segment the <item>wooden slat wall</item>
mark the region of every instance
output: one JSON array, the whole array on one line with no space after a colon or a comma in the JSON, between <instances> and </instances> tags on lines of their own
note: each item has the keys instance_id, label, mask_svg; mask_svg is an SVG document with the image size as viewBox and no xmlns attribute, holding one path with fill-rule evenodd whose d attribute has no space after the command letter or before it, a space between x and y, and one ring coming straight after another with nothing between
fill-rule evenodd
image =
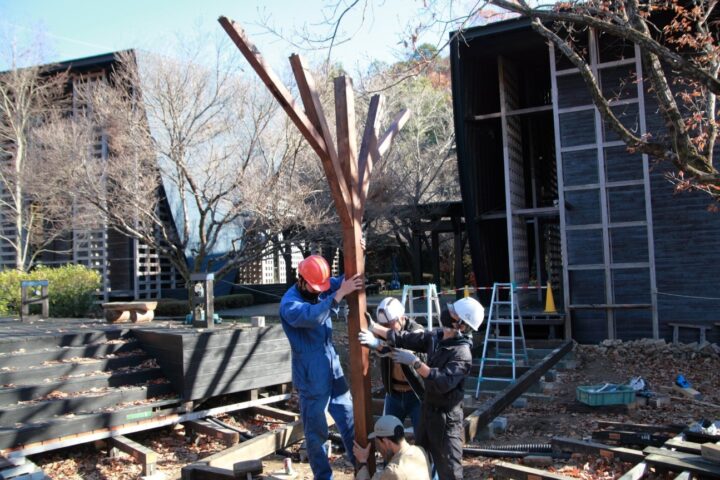
<instances>
[{"instance_id":1,"label":"wooden slat wall","mask_svg":"<svg viewBox=\"0 0 720 480\"><path fill-rule=\"evenodd\" d=\"M186 401L291 382L291 351L286 337L279 324L263 328L223 329L199 332L188 329L172 333L140 329L135 331L145 350L156 357L163 371Z\"/></svg>"}]
</instances>

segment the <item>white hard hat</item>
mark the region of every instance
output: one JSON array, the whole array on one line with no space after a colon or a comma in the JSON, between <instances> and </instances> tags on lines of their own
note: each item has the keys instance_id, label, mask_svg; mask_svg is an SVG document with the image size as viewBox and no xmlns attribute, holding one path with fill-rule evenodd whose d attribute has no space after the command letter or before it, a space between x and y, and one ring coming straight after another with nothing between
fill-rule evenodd
<instances>
[{"instance_id":1,"label":"white hard hat","mask_svg":"<svg viewBox=\"0 0 720 480\"><path fill-rule=\"evenodd\" d=\"M391 322L399 320L405 313L404 307L400 301L393 297L386 297L379 304L376 311L376 317L379 324L387 324Z\"/></svg>"},{"instance_id":2,"label":"white hard hat","mask_svg":"<svg viewBox=\"0 0 720 480\"><path fill-rule=\"evenodd\" d=\"M484 318L484 307L475 299L471 297L465 297L449 305L450 308L454 311L456 316L463 322L467 324L472 330L477 331L483 322Z\"/></svg>"}]
</instances>

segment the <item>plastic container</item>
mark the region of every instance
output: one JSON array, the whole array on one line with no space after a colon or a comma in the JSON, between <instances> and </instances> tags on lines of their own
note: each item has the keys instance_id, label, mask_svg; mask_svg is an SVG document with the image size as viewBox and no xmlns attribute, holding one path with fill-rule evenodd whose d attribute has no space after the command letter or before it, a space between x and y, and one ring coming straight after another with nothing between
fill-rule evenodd
<instances>
[{"instance_id":1,"label":"plastic container","mask_svg":"<svg viewBox=\"0 0 720 480\"><path fill-rule=\"evenodd\" d=\"M576 399L580 402L592 406L618 405L629 404L635 400L636 393L632 387L626 385L600 384L601 385L583 386L576 387Z\"/></svg>"}]
</instances>

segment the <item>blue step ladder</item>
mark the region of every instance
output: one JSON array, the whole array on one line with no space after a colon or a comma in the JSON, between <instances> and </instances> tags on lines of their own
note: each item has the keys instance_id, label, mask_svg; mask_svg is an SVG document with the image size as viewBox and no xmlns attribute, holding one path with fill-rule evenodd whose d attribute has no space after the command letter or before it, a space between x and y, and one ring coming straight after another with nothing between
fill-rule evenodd
<instances>
[{"instance_id":1,"label":"blue step ladder","mask_svg":"<svg viewBox=\"0 0 720 480\"><path fill-rule=\"evenodd\" d=\"M510 283L493 283L491 301L486 324L486 330L476 389L475 398L479 397L482 381L502 381L514 383L517 379L517 367L521 359L528 365L528 357L522 321L514 284ZM483 375L487 366L511 365L511 377L490 377ZM509 331L509 335L501 333L501 328Z\"/></svg>"}]
</instances>

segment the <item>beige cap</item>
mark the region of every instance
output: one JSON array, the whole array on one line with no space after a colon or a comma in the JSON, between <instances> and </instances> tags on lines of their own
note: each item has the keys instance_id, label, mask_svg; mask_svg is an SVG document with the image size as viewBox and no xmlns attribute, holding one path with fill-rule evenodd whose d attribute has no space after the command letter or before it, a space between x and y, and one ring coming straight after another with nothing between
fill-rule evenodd
<instances>
[{"instance_id":1,"label":"beige cap","mask_svg":"<svg viewBox=\"0 0 720 480\"><path fill-rule=\"evenodd\" d=\"M374 431L368 435L368 439L373 439L377 437L390 437L394 436L396 427L400 426L404 429L402 422L397 417L390 415L384 415L377 420L374 426Z\"/></svg>"}]
</instances>

